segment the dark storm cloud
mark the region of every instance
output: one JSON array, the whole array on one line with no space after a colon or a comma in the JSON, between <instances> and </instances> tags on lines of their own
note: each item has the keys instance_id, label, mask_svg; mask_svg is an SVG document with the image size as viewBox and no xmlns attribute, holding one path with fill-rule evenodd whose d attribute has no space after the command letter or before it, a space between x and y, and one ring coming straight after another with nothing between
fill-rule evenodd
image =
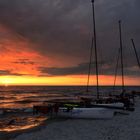
<instances>
[{"instance_id":1,"label":"dark storm cloud","mask_svg":"<svg viewBox=\"0 0 140 140\"><path fill-rule=\"evenodd\" d=\"M19 59L16 61L12 63L19 64L20 64L29 65L27 64L33 65L36 63L32 61L29 60L31 59Z\"/></svg>"},{"instance_id":2,"label":"dark storm cloud","mask_svg":"<svg viewBox=\"0 0 140 140\"><path fill-rule=\"evenodd\" d=\"M71 67L60 68L56 67L40 67L39 69L42 74L41 76L47 76L45 75L52 76L73 75L88 74L88 70L89 64L87 63L81 63L81 64ZM113 64L105 62L99 62L99 66L100 70L99 69L99 74L104 75L115 75L115 71L114 67L115 67ZM134 66L130 65L125 68L124 73L126 75L131 75L135 76L135 75L139 76L140 74L138 71L138 66L132 65ZM96 74L95 71L95 63L92 63L91 68L91 74ZM119 66L117 70L117 75L121 75L121 69Z\"/></svg>"},{"instance_id":3,"label":"dark storm cloud","mask_svg":"<svg viewBox=\"0 0 140 140\"><path fill-rule=\"evenodd\" d=\"M80 74L87 74L87 70L88 64L84 63L85 64L80 64L76 66L72 67L62 68L53 67L49 68L45 67L41 67L39 68L41 72L41 73L45 74L54 75L65 75Z\"/></svg>"},{"instance_id":4,"label":"dark storm cloud","mask_svg":"<svg viewBox=\"0 0 140 140\"><path fill-rule=\"evenodd\" d=\"M58 75L62 74L79 73L86 73L86 65L81 65L80 63L84 63L88 61L89 49L91 40L92 18L92 14L90 0L11 0L0 0L0 24L4 24L20 35L30 40L31 42L41 44L37 47L31 48L36 50L42 54L53 58L59 56L66 58L63 60L65 61L69 58L79 59L78 60L80 65L77 64L77 66L68 68L46 68L42 69L42 73L49 70L51 74ZM116 22L120 19L124 20L122 23L123 29L123 44L125 48L125 62L131 64L135 65L135 58L131 58L134 54L132 48L131 43L129 39L134 36L139 56L140 54L140 43L139 39L140 35L140 4L139 0L95 0L96 4L97 33L97 41L100 53L99 54L100 60L104 60L107 66L110 61L109 69L104 73L113 73L115 56L117 52L119 45L118 23ZM74 65L76 65L77 61L74 62Z\"/></svg>"},{"instance_id":5,"label":"dark storm cloud","mask_svg":"<svg viewBox=\"0 0 140 140\"><path fill-rule=\"evenodd\" d=\"M9 70L0 70L0 76L10 75L17 76L22 76L24 74L14 73Z\"/></svg>"},{"instance_id":6,"label":"dark storm cloud","mask_svg":"<svg viewBox=\"0 0 140 140\"><path fill-rule=\"evenodd\" d=\"M79 24L79 20L80 20L82 24L83 18L86 14L86 12L79 13L78 9L81 9L81 5L82 1L80 0L74 1L66 0L68 1L62 0L54 0L56 1L48 0L23 0L25 1L19 0L13 0L12 2L9 0L4 1L6 0L0 2L1 8L1 23L11 27L14 30L21 35L28 38L34 42L38 42L42 44L39 48L35 48L42 53L48 54L53 53L57 53L62 54L70 52L76 55L79 55L78 50L83 45L81 44L85 42L85 38L82 42L81 36L85 36L87 33L86 27L81 27L83 25ZM83 35L81 34L80 33L81 28L83 28ZM74 50L77 50L77 51L74 52Z\"/></svg>"},{"instance_id":7,"label":"dark storm cloud","mask_svg":"<svg viewBox=\"0 0 140 140\"><path fill-rule=\"evenodd\" d=\"M44 74L53 75L66 75L81 74L87 74L89 69L88 70L89 66L89 63L82 63L75 66L71 67L64 67L60 68L54 67L39 67L40 72ZM95 62L92 62L91 67L91 74L95 74L95 68L94 70L95 66ZM98 63L100 64L99 65L105 68L102 69L107 69L103 66L107 64L103 61Z\"/></svg>"},{"instance_id":8,"label":"dark storm cloud","mask_svg":"<svg viewBox=\"0 0 140 140\"><path fill-rule=\"evenodd\" d=\"M10 74L10 71L8 70L0 70L0 75L5 75Z\"/></svg>"}]
</instances>

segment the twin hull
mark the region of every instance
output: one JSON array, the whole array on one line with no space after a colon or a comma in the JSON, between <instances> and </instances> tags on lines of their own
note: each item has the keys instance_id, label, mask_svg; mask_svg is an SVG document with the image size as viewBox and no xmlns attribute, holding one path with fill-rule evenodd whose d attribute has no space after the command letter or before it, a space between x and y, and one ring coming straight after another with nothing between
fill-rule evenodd
<instances>
[{"instance_id":1,"label":"twin hull","mask_svg":"<svg viewBox=\"0 0 140 140\"><path fill-rule=\"evenodd\" d=\"M112 103L110 104L97 104L96 107L88 108L74 108L71 110L66 109L68 108L59 108L58 116L59 115L61 117L79 118L96 119L104 119L111 118L115 115L113 114L120 109L117 110L117 108L122 108L124 107L124 104L122 103Z\"/></svg>"}]
</instances>

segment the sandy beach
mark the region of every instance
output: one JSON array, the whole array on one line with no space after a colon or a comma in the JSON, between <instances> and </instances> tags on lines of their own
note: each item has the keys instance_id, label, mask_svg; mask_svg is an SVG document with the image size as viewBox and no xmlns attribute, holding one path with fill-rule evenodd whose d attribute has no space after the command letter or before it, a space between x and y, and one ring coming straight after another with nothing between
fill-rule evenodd
<instances>
[{"instance_id":1,"label":"sandy beach","mask_svg":"<svg viewBox=\"0 0 140 140\"><path fill-rule=\"evenodd\" d=\"M44 128L39 131L37 131L29 133L25 133L16 137L17 138L11 139L14 140L59 140L79 140L128 140L139 140L140 138L140 112L140 99L137 99L136 105L136 109L134 112L130 112L129 115L118 115L113 118L114 119L108 120L92 120L74 119L60 120L47 124Z\"/></svg>"}]
</instances>

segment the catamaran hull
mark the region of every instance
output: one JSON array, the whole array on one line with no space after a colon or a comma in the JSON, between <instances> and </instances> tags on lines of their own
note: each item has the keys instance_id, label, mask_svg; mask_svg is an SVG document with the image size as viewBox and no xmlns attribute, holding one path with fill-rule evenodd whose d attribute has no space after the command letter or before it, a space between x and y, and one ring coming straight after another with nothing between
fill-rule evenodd
<instances>
[{"instance_id":1,"label":"catamaran hull","mask_svg":"<svg viewBox=\"0 0 140 140\"><path fill-rule=\"evenodd\" d=\"M68 111L67 108L59 108L58 116L61 117L75 118L88 119L108 119L113 117L114 115L114 111L110 110L111 109L101 108L73 108L72 110Z\"/></svg>"},{"instance_id":2,"label":"catamaran hull","mask_svg":"<svg viewBox=\"0 0 140 140\"><path fill-rule=\"evenodd\" d=\"M119 103L115 103L105 104L97 104L100 106L113 107L115 108L116 107L120 108L118 107L124 107L124 103L121 103L117 102Z\"/></svg>"},{"instance_id":3,"label":"catamaran hull","mask_svg":"<svg viewBox=\"0 0 140 140\"><path fill-rule=\"evenodd\" d=\"M125 107L124 103L118 103L120 102L116 103L104 104L92 104L93 107L105 108L110 109L115 111L115 112L124 110L125 111L134 111L135 109L136 108L129 106L131 107Z\"/></svg>"},{"instance_id":4,"label":"catamaran hull","mask_svg":"<svg viewBox=\"0 0 140 140\"><path fill-rule=\"evenodd\" d=\"M102 108L115 109L113 110L120 109L122 109L120 110L124 109L124 103L116 103L102 104L94 104L93 102L92 106Z\"/></svg>"}]
</instances>

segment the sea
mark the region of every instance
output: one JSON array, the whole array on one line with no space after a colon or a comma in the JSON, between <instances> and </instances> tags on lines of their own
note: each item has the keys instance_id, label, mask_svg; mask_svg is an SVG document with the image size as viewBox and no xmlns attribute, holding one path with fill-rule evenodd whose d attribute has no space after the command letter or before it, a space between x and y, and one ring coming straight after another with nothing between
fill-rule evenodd
<instances>
[{"instance_id":1,"label":"sea","mask_svg":"<svg viewBox=\"0 0 140 140\"><path fill-rule=\"evenodd\" d=\"M78 96L92 96L96 96L96 86L89 86L88 89L88 93L87 91L87 87L85 86L0 86L0 110L4 110L8 111L9 109L9 112L4 114L5 115L0 115L0 133L3 132L10 132L21 131L26 129L30 129L38 126L48 119L47 116L39 115L41 116L35 116L31 113L25 113L21 111L31 109L35 105L43 104L50 101L62 99L72 99ZM99 90L100 95L117 94L115 93L120 94L122 90L122 86L111 87L113 86L101 86L100 85ZM137 91L135 92L140 92L140 86L126 86L125 89L128 92Z\"/></svg>"},{"instance_id":2,"label":"sea","mask_svg":"<svg viewBox=\"0 0 140 140\"><path fill-rule=\"evenodd\" d=\"M66 99L72 97L83 95L84 96L96 96L96 88L97 87L93 86L88 87L88 93L87 91L87 87L85 86L1 86L0 89L0 108L21 109L19 108L29 108L33 106L34 105L39 104L56 99ZM116 86L115 88L111 86L102 86L98 88L101 95L102 94L107 95L114 92L115 93L121 93L122 86ZM140 91L140 86L126 86L125 88L127 92L136 91Z\"/></svg>"}]
</instances>

